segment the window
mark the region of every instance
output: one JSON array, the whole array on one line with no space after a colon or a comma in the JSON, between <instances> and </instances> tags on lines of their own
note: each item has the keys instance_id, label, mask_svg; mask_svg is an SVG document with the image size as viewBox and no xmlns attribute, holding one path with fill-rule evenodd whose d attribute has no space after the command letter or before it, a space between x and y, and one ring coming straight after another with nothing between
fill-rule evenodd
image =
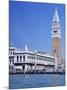
<instances>
[{"instance_id":1,"label":"window","mask_svg":"<svg viewBox=\"0 0 67 90\"><path fill-rule=\"evenodd\" d=\"M35 60L35 57L34 58Z\"/></svg>"},{"instance_id":2,"label":"window","mask_svg":"<svg viewBox=\"0 0 67 90\"><path fill-rule=\"evenodd\" d=\"M34 58L33 56L32 59Z\"/></svg>"},{"instance_id":3,"label":"window","mask_svg":"<svg viewBox=\"0 0 67 90\"><path fill-rule=\"evenodd\" d=\"M54 53L56 53L56 49L54 49Z\"/></svg>"},{"instance_id":4,"label":"window","mask_svg":"<svg viewBox=\"0 0 67 90\"><path fill-rule=\"evenodd\" d=\"M25 56L23 56L23 63L25 60Z\"/></svg>"},{"instance_id":5,"label":"window","mask_svg":"<svg viewBox=\"0 0 67 90\"><path fill-rule=\"evenodd\" d=\"M28 58L29 60L29 55Z\"/></svg>"},{"instance_id":6,"label":"window","mask_svg":"<svg viewBox=\"0 0 67 90\"><path fill-rule=\"evenodd\" d=\"M57 33L57 30L54 30L56 31L52 31L55 33Z\"/></svg>"},{"instance_id":7,"label":"window","mask_svg":"<svg viewBox=\"0 0 67 90\"><path fill-rule=\"evenodd\" d=\"M10 63L11 65L11 61L10 59Z\"/></svg>"},{"instance_id":8,"label":"window","mask_svg":"<svg viewBox=\"0 0 67 90\"><path fill-rule=\"evenodd\" d=\"M19 56L17 56L17 63L19 60Z\"/></svg>"},{"instance_id":9,"label":"window","mask_svg":"<svg viewBox=\"0 0 67 90\"><path fill-rule=\"evenodd\" d=\"M31 60L31 55L30 58Z\"/></svg>"},{"instance_id":10,"label":"window","mask_svg":"<svg viewBox=\"0 0 67 90\"><path fill-rule=\"evenodd\" d=\"M22 56L20 56L20 62L22 62Z\"/></svg>"},{"instance_id":11,"label":"window","mask_svg":"<svg viewBox=\"0 0 67 90\"><path fill-rule=\"evenodd\" d=\"M12 61L13 65L14 63L14 58Z\"/></svg>"},{"instance_id":12,"label":"window","mask_svg":"<svg viewBox=\"0 0 67 90\"><path fill-rule=\"evenodd\" d=\"M11 50L10 55L12 55L12 51Z\"/></svg>"},{"instance_id":13,"label":"window","mask_svg":"<svg viewBox=\"0 0 67 90\"><path fill-rule=\"evenodd\" d=\"M9 68L10 70L10 65Z\"/></svg>"}]
</instances>

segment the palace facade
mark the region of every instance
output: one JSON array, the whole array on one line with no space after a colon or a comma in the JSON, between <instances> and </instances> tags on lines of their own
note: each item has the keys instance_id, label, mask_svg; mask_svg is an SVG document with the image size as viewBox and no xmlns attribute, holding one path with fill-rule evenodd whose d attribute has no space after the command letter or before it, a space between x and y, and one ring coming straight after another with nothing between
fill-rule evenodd
<instances>
[{"instance_id":1,"label":"palace facade","mask_svg":"<svg viewBox=\"0 0 67 90\"><path fill-rule=\"evenodd\" d=\"M10 47L9 50L9 67L10 71L9 69L10 73L12 71L16 71L14 72L18 71L22 71L20 72L26 71L35 70L39 70L52 71L54 70L55 60L56 59L52 56L51 56L45 52L33 51L28 50L27 46L26 45L24 50L15 48L16 47Z\"/></svg>"}]
</instances>

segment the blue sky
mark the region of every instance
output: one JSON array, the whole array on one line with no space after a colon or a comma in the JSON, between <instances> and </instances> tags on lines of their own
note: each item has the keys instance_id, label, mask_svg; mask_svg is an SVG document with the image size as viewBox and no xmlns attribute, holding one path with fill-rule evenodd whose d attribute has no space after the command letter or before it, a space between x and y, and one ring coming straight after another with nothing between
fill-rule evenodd
<instances>
[{"instance_id":1,"label":"blue sky","mask_svg":"<svg viewBox=\"0 0 67 90\"><path fill-rule=\"evenodd\" d=\"M51 27L54 14L55 10L55 8L57 8L60 20L61 28L61 42L62 56L64 59L64 51L65 53L64 49L65 45L64 47L65 38L64 40L65 36L65 8L64 4L56 4L40 3L24 2L14 1L10 1L9 4L9 45L10 47L12 43L13 45L14 46L18 48L24 48L25 45L28 45L28 47L30 50L34 50L45 51L49 53L51 52L52 37L51 36Z\"/></svg>"}]
</instances>

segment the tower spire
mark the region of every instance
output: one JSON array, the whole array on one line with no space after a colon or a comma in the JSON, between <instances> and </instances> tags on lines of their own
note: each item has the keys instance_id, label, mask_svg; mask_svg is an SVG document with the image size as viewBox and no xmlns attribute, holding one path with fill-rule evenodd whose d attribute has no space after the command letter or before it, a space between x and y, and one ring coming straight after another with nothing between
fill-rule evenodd
<instances>
[{"instance_id":1,"label":"tower spire","mask_svg":"<svg viewBox=\"0 0 67 90\"><path fill-rule=\"evenodd\" d=\"M57 8L55 8L55 11L52 24L52 37L57 37L61 38L61 30L59 17Z\"/></svg>"},{"instance_id":2,"label":"tower spire","mask_svg":"<svg viewBox=\"0 0 67 90\"><path fill-rule=\"evenodd\" d=\"M53 22L60 22L58 14L57 8L55 8L55 14L54 12Z\"/></svg>"}]
</instances>

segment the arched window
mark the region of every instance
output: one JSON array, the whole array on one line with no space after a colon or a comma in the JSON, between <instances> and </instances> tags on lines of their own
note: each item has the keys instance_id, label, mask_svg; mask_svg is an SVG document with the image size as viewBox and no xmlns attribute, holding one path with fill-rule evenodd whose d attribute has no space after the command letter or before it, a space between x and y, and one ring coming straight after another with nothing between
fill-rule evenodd
<instances>
[{"instance_id":1,"label":"arched window","mask_svg":"<svg viewBox=\"0 0 67 90\"><path fill-rule=\"evenodd\" d=\"M57 30L54 30L56 31L52 31L55 33L57 33Z\"/></svg>"},{"instance_id":2,"label":"arched window","mask_svg":"<svg viewBox=\"0 0 67 90\"><path fill-rule=\"evenodd\" d=\"M11 63L11 58L10 60L10 65Z\"/></svg>"},{"instance_id":3,"label":"arched window","mask_svg":"<svg viewBox=\"0 0 67 90\"><path fill-rule=\"evenodd\" d=\"M54 49L54 53L56 53L56 49Z\"/></svg>"},{"instance_id":4,"label":"arched window","mask_svg":"<svg viewBox=\"0 0 67 90\"><path fill-rule=\"evenodd\" d=\"M25 56L23 56L23 63L25 60Z\"/></svg>"},{"instance_id":5,"label":"arched window","mask_svg":"<svg viewBox=\"0 0 67 90\"><path fill-rule=\"evenodd\" d=\"M19 56L17 56L17 63L19 60Z\"/></svg>"},{"instance_id":6,"label":"arched window","mask_svg":"<svg viewBox=\"0 0 67 90\"><path fill-rule=\"evenodd\" d=\"M22 56L20 56L20 62L22 62Z\"/></svg>"}]
</instances>

